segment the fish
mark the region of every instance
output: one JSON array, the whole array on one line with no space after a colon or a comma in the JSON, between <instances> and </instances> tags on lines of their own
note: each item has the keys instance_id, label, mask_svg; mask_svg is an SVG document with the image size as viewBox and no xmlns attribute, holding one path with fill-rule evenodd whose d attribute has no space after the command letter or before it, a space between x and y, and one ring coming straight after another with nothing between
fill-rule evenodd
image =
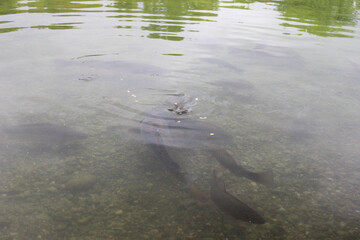
<instances>
[{"instance_id":1,"label":"fish","mask_svg":"<svg viewBox=\"0 0 360 240\"><path fill-rule=\"evenodd\" d=\"M162 138L161 137L159 131L160 131L158 127L161 127L162 121L157 121L155 125L155 122L151 127L147 127L147 126L143 124L140 129L141 133L144 137L145 138L152 138L151 142L149 141L148 145L156 155L159 160L163 163L166 168L183 182L186 182L186 177L180 166L177 162L173 160L166 148Z\"/></svg>"},{"instance_id":2,"label":"fish","mask_svg":"<svg viewBox=\"0 0 360 240\"><path fill-rule=\"evenodd\" d=\"M244 71L238 68L234 65L230 63L220 59L214 58L200 58L200 60L214 65L220 67L222 67L230 69L236 72L241 73Z\"/></svg>"},{"instance_id":3,"label":"fish","mask_svg":"<svg viewBox=\"0 0 360 240\"><path fill-rule=\"evenodd\" d=\"M303 58L297 52L292 50L288 48L262 45L258 45L252 49L247 49L235 47L229 47L229 51L235 56L237 56L237 64L241 65L243 60L243 63L249 65L268 66L274 68L278 68L276 67L282 68L286 67L299 69L305 66L305 62Z\"/></svg>"},{"instance_id":4,"label":"fish","mask_svg":"<svg viewBox=\"0 0 360 240\"><path fill-rule=\"evenodd\" d=\"M210 198L221 211L230 216L238 220L241 220L255 224L264 224L265 222L264 218L254 210L250 207L231 194L226 191L225 185L224 181L216 177L216 173L214 169L213 176L210 193Z\"/></svg>"},{"instance_id":5,"label":"fish","mask_svg":"<svg viewBox=\"0 0 360 240\"><path fill-rule=\"evenodd\" d=\"M173 112L167 111L161 111L161 109L153 109L141 115L145 117L141 121L141 135L144 142L148 144L154 144L159 145L159 135L162 143L165 147L172 147L184 149L207 149L215 147L218 148L226 145L231 140L231 136L221 129L205 121L189 119L181 117Z\"/></svg>"},{"instance_id":6,"label":"fish","mask_svg":"<svg viewBox=\"0 0 360 240\"><path fill-rule=\"evenodd\" d=\"M6 126L2 128L2 132L6 134L8 137L22 140L23 141L30 141L35 143L39 143L47 145L51 145L56 146L65 144L68 142L81 139L87 138L87 135L76 130L68 127L67 126L57 125L49 123L37 123L33 124L27 124L10 126Z\"/></svg>"},{"instance_id":7,"label":"fish","mask_svg":"<svg viewBox=\"0 0 360 240\"><path fill-rule=\"evenodd\" d=\"M188 194L194 199L204 202L208 200L209 198L208 194L201 190L196 186L194 185L195 177L187 174L183 170L180 166L170 155L167 149L172 147L168 147L167 148L160 135L160 129L155 127L161 127L162 122L157 120L158 125L152 127L154 128L149 128L149 126L142 126L146 128L147 133L143 133L145 137L150 137L149 134L150 134L149 130L151 131L151 135L152 141L147 144L150 148L155 154L159 161L174 175L182 182L185 183L185 189ZM141 128L142 132L145 128Z\"/></svg>"},{"instance_id":8,"label":"fish","mask_svg":"<svg viewBox=\"0 0 360 240\"><path fill-rule=\"evenodd\" d=\"M246 169L237 163L235 160L226 150L222 149L214 149L209 151L211 152L211 153L221 165L237 176L244 177L256 182L262 184L266 186L271 186L273 183L273 173L269 171L265 172L252 172Z\"/></svg>"},{"instance_id":9,"label":"fish","mask_svg":"<svg viewBox=\"0 0 360 240\"><path fill-rule=\"evenodd\" d=\"M148 144L148 145L153 151L156 155L159 160L163 163L166 168L182 181L185 182L185 175L182 170L178 163L173 160L169 154L167 150L163 144ZM160 137L159 136L159 141L162 141Z\"/></svg>"}]
</instances>

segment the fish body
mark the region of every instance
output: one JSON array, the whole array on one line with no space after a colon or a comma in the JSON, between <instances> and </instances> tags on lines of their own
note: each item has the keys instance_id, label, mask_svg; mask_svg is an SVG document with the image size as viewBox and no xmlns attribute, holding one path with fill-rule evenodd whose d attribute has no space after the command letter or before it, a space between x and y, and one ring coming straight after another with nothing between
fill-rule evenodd
<instances>
[{"instance_id":1,"label":"fish body","mask_svg":"<svg viewBox=\"0 0 360 240\"><path fill-rule=\"evenodd\" d=\"M150 110L151 114L147 113L141 122L141 136L143 141L148 144L159 144L158 137L160 136L162 140L162 144L167 147L173 147L183 149L204 149L224 147L230 142L231 136L226 133L218 127L211 124L206 121L184 118L172 112L162 112L157 109Z\"/></svg>"},{"instance_id":2,"label":"fish body","mask_svg":"<svg viewBox=\"0 0 360 240\"><path fill-rule=\"evenodd\" d=\"M210 197L211 199L220 210L236 219L245 221L256 224L264 224L265 222L264 218L261 216L254 210L231 194L226 191L225 184L223 180L217 178L214 170L213 174L213 178L211 186Z\"/></svg>"},{"instance_id":3,"label":"fish body","mask_svg":"<svg viewBox=\"0 0 360 240\"><path fill-rule=\"evenodd\" d=\"M154 109L145 113L141 123L140 131L142 140L150 146L160 158L161 161L173 171L177 168L176 163L172 160L167 152L167 149L175 148L180 149L202 149L209 152L221 165L237 176L245 177L251 180L267 186L271 186L273 182L273 174L270 172L254 172L250 171L238 164L232 156L224 149L231 139L232 137L218 127L211 124L206 121L185 118L168 111L160 109Z\"/></svg>"},{"instance_id":4,"label":"fish body","mask_svg":"<svg viewBox=\"0 0 360 240\"><path fill-rule=\"evenodd\" d=\"M201 60L208 63L212 64L216 66L226 68L232 70L236 72L241 73L244 71L238 68L234 65L226 61L220 59L214 58L202 58L199 60Z\"/></svg>"},{"instance_id":5,"label":"fish body","mask_svg":"<svg viewBox=\"0 0 360 240\"><path fill-rule=\"evenodd\" d=\"M209 151L211 152L211 153L221 165L237 176L244 177L249 179L255 182L262 184L266 186L271 186L273 183L273 173L269 171L265 172L254 172L250 171L243 167L235 161L235 160L226 150L222 149L214 149Z\"/></svg>"},{"instance_id":6,"label":"fish body","mask_svg":"<svg viewBox=\"0 0 360 240\"><path fill-rule=\"evenodd\" d=\"M166 121L160 118L145 118L141 124L140 132L145 141L148 145L153 151L161 162L165 165L165 167L182 181L185 181L185 176L179 164L175 162L166 149L166 145L163 140L161 136L162 131L166 130Z\"/></svg>"},{"instance_id":7,"label":"fish body","mask_svg":"<svg viewBox=\"0 0 360 240\"><path fill-rule=\"evenodd\" d=\"M38 123L34 124L27 124L3 127L1 131L9 137L17 139L50 145L61 145L67 143L67 142L86 138L87 135L71 128L65 126L57 125L49 123Z\"/></svg>"}]
</instances>

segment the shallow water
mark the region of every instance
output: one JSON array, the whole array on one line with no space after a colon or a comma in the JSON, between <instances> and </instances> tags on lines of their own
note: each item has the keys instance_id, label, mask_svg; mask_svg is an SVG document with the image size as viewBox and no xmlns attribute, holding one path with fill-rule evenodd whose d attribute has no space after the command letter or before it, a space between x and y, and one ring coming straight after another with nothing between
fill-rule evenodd
<instances>
[{"instance_id":1,"label":"shallow water","mask_svg":"<svg viewBox=\"0 0 360 240\"><path fill-rule=\"evenodd\" d=\"M212 0L164 1L90 1L86 0L30 1L5 0L0 2L0 130L0 239L255 239L356 239L360 234L360 159L360 95L359 0L221 1ZM199 189L209 193L213 168L224 181L228 191L257 211L267 222L262 226L233 220L219 211L211 201L199 201L187 193L186 186L175 178L132 130L139 128L139 115L154 108L171 109L182 93L192 110L185 116L217 126L232 136L232 142L225 149L243 166L254 171L272 170L275 176L275 184L269 188L235 176L210 157L204 149L177 149L170 154L193 178ZM59 126L88 137L64 142L57 139L65 130L49 135L46 126ZM42 130L17 131L16 137L3 130L10 126L15 129L44 123Z\"/></svg>"}]
</instances>

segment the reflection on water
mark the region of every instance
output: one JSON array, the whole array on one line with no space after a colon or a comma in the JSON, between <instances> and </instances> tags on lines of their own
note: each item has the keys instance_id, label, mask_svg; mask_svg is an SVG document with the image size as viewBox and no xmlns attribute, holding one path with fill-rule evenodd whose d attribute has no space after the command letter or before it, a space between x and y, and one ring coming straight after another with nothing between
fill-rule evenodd
<instances>
[{"instance_id":1,"label":"reflection on water","mask_svg":"<svg viewBox=\"0 0 360 240\"><path fill-rule=\"evenodd\" d=\"M170 239L246 239L305 240L357 239L359 235L360 207L360 149L360 61L358 12L360 1L282 0L275 1L149 0L0 0L0 165L0 240L56 239ZM240 219L263 223L262 217L267 223L260 225L250 224ZM234 206L239 212L231 212Z\"/></svg>"},{"instance_id":2,"label":"reflection on water","mask_svg":"<svg viewBox=\"0 0 360 240\"><path fill-rule=\"evenodd\" d=\"M51 13L55 16L73 18L76 22L69 22L65 19L62 21L31 26L24 26L24 24L10 21L1 21L0 33L15 31L25 28L30 28L59 30L77 28L82 24L81 20L86 15L96 12L106 12L106 17L118 19L117 24L113 26L120 30L120 35L132 35L141 29L143 33L141 35L146 37L176 41L180 41L184 39L182 32L199 32L196 28L192 29L190 25L205 21L217 21L218 12L223 8L233 9L237 11L250 10L254 8L252 4L259 2L264 2L270 6L276 6L272 9L280 12L282 21L280 25L286 27L283 34L292 34L290 28L296 28L303 32L320 36L335 37L353 37L358 14L359 4L358 0L347 0L325 1L312 0L306 1L295 0L269 1L238 0L232 1L205 0L171 1L146 1L142 0L120 1L73 1L69 0L53 1L47 1L43 0L35 1L3 0L0 4L0 15L7 15L23 13ZM74 14L78 12L83 14Z\"/></svg>"},{"instance_id":3,"label":"reflection on water","mask_svg":"<svg viewBox=\"0 0 360 240\"><path fill-rule=\"evenodd\" d=\"M357 7L358 0L345 0L323 1L310 1L288 0L283 1L279 2L278 10L282 13L283 17L281 19L285 20L285 22L281 24L286 27L295 27L304 32L326 37L353 37L354 30L351 27L356 25L358 6Z\"/></svg>"},{"instance_id":4,"label":"reflection on water","mask_svg":"<svg viewBox=\"0 0 360 240\"><path fill-rule=\"evenodd\" d=\"M168 40L179 41L185 39L178 33L183 32L186 24L195 24L200 21L212 21L208 17L215 17L218 15L213 11L217 10L218 1L214 0L210 1L197 1L191 0L189 1L124 1L126 2L120 1L113 6L120 8L114 12L122 13L111 17L119 18L120 25L116 27L129 29L137 27L137 24L132 24L133 21L140 18L142 23L141 29L146 32L151 32L145 35L149 38L156 38Z\"/></svg>"}]
</instances>

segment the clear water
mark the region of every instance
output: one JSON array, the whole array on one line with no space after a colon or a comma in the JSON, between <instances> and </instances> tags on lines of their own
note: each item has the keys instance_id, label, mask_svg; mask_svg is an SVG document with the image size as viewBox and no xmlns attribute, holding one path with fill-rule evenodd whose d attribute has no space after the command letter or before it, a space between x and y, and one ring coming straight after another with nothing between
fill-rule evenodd
<instances>
[{"instance_id":1,"label":"clear water","mask_svg":"<svg viewBox=\"0 0 360 240\"><path fill-rule=\"evenodd\" d=\"M102 1L72 0L30 1L0 0L0 123L0 239L259 239L357 239L360 234L360 149L360 51L359 16L360 0L288 0L278 1L154 0ZM233 139L225 148L243 166L254 171L271 170L275 176L275 184L270 188L233 175L199 149L181 149L172 155L194 177L197 186L209 193L212 169L224 180L228 191L260 213L267 222L263 225L251 224L228 218L210 201L201 202L186 193L184 185L169 172L134 131L139 124L138 114L156 108L172 108L178 94L185 94L191 108L190 117L207 121L232 135Z\"/></svg>"}]
</instances>

